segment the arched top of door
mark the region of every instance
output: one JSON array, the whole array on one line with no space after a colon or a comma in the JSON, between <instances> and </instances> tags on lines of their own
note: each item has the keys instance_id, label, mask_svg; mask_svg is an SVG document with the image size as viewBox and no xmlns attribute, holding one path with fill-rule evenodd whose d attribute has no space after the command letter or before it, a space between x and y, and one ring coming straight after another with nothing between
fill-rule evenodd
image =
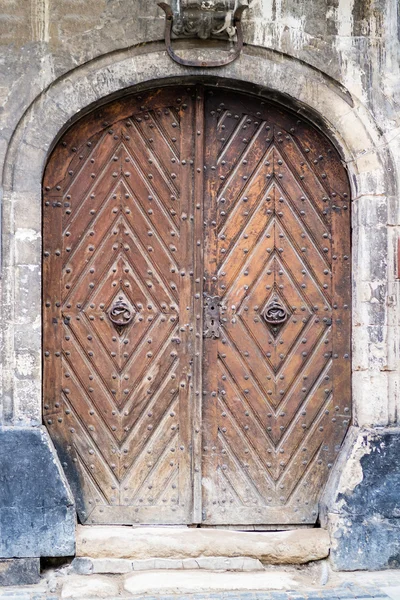
<instances>
[{"instance_id":1,"label":"arched top of door","mask_svg":"<svg viewBox=\"0 0 400 600\"><path fill-rule=\"evenodd\" d=\"M101 106L92 106L78 120L74 119L65 126L62 136L58 137L49 162L57 164L57 170L52 169L52 175L46 177L46 185L51 188L65 178L77 154L86 153L82 146L90 146L97 143L98 137L106 132L112 135L115 124L131 119L138 122L149 119L149 112L164 108L167 100L178 116L179 112L187 108L187 103L200 99L200 95L206 97L218 96L219 100L212 103L214 112L223 116L224 112L238 124L245 115L253 117L253 123L265 121L266 136L275 137L278 144L282 141L281 137L293 138L316 165L316 169L321 171L320 175L332 189L340 188L347 189L346 169L331 169L323 164L323 157L335 152L335 146L326 134L322 118L307 111L292 99L284 97L255 85L247 86L240 82L208 76L175 80L164 80L135 89L105 99ZM221 93L229 96L234 94L238 114L232 115L225 108ZM243 123L243 143L247 144L246 135L247 124ZM340 159L345 162L339 151L337 165Z\"/></svg>"}]
</instances>

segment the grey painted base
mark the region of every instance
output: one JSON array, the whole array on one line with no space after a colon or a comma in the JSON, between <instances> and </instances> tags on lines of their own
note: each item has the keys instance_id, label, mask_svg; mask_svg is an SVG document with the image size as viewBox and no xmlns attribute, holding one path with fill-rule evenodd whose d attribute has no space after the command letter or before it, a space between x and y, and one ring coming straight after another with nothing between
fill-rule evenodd
<instances>
[{"instance_id":1,"label":"grey painted base","mask_svg":"<svg viewBox=\"0 0 400 600\"><path fill-rule=\"evenodd\" d=\"M332 553L332 557L336 569L345 571L358 570L378 570L388 568L393 569L400 568L400 519L384 519L380 514L374 514L361 516L355 515L341 523L344 530L337 536L338 543Z\"/></svg>"},{"instance_id":2,"label":"grey painted base","mask_svg":"<svg viewBox=\"0 0 400 600\"><path fill-rule=\"evenodd\" d=\"M21 559L0 559L0 586L15 586L30 585L38 583L40 579L40 558L23 558Z\"/></svg>"},{"instance_id":3,"label":"grey painted base","mask_svg":"<svg viewBox=\"0 0 400 600\"><path fill-rule=\"evenodd\" d=\"M75 553L75 511L73 499L54 449L45 430L41 428L0 428L0 558L12 558L50 556L69 556Z\"/></svg>"},{"instance_id":4,"label":"grey painted base","mask_svg":"<svg viewBox=\"0 0 400 600\"><path fill-rule=\"evenodd\" d=\"M400 428L394 428L361 430L353 427L330 480L322 502L322 524L329 527L331 538L331 559L333 567L337 570L349 571L356 570L376 570L388 568L400 568Z\"/></svg>"}]
</instances>

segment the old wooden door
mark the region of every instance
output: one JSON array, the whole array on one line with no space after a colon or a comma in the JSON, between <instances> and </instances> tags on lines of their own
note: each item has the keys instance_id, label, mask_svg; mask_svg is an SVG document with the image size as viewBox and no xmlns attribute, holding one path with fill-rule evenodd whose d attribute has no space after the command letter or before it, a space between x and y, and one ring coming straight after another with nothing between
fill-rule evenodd
<instances>
[{"instance_id":1,"label":"old wooden door","mask_svg":"<svg viewBox=\"0 0 400 600\"><path fill-rule=\"evenodd\" d=\"M74 492L82 523L138 523L272 526L315 523L318 500L350 421L350 221L348 181L337 154L327 139L304 120L255 96L209 87L172 87L130 96L95 111L74 125L57 145L49 161L44 178L44 417Z\"/></svg>"}]
</instances>

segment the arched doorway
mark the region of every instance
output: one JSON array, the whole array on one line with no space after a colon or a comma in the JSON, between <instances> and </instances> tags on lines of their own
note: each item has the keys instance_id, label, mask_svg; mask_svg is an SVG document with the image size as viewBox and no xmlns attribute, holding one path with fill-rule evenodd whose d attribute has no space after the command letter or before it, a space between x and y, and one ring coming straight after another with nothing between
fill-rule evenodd
<instances>
[{"instance_id":1,"label":"arched doorway","mask_svg":"<svg viewBox=\"0 0 400 600\"><path fill-rule=\"evenodd\" d=\"M332 144L307 121L262 98L213 86L162 87L116 101L84 117L65 134L51 155L44 178L44 417L73 489L82 523L138 523L273 526L315 524L318 500L350 421L350 194L346 173Z\"/></svg>"}]
</instances>

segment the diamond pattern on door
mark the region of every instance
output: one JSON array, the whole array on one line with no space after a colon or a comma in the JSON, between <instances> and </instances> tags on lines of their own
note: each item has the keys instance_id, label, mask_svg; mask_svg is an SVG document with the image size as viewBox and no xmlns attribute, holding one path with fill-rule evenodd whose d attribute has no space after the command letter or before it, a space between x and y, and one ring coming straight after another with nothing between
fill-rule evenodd
<instances>
[{"instance_id":1,"label":"diamond pattern on door","mask_svg":"<svg viewBox=\"0 0 400 600\"><path fill-rule=\"evenodd\" d=\"M337 195L330 186L335 181L313 166L331 158L328 153L310 161L306 137L298 137L296 120L261 102L216 92L206 100L206 134L207 161L213 166L207 175L206 188L215 211L209 214L212 242L206 250L206 294L219 296L221 305L221 334L218 340L204 340L209 367L204 374L205 387L203 461L203 518L208 524L267 525L315 523L320 492L338 449L335 441L343 436L349 422L349 388L343 397L335 398L334 361L339 360L346 370L349 358L348 338L343 356L336 354L334 316L338 325L349 332L349 306L336 305L333 273L338 256L333 256L333 235L344 236L337 229L342 225L348 233L348 211L342 210L334 229L331 222L337 217L328 201ZM218 372L214 377L209 374L218 363ZM343 244L349 248L348 238Z\"/></svg>"},{"instance_id":2,"label":"diamond pattern on door","mask_svg":"<svg viewBox=\"0 0 400 600\"><path fill-rule=\"evenodd\" d=\"M60 144L72 157L68 172L45 191L45 237L49 250L45 251L46 287L45 319L46 337L54 322L63 329L58 338L56 352L45 352L45 375L47 383L45 406L46 422L59 450L79 504L79 515L83 522L186 522L191 509L190 468L190 426L188 414L188 389L182 363L191 335L186 326L186 297L190 298L191 281L181 276L180 270L190 261L190 250L184 243L187 225L178 216L190 199L186 190L182 200L180 129L185 119L191 122L191 110L185 111L178 93L170 94L173 105L147 99L143 108L134 99L116 107L126 113L123 118L116 109L113 123L88 136L82 124L82 144L78 146L79 134L67 136ZM53 394L55 378L62 397ZM54 236L54 230L62 231L62 237Z\"/></svg>"},{"instance_id":3,"label":"diamond pattern on door","mask_svg":"<svg viewBox=\"0 0 400 600\"><path fill-rule=\"evenodd\" d=\"M57 144L47 167L44 182L43 318L44 322L44 419L73 490L81 523L192 524L264 527L313 524L317 519L319 498L350 421L350 214L347 176L332 145L307 121L261 98L218 88L191 85L161 88L126 97L94 110L71 127Z\"/></svg>"}]
</instances>

